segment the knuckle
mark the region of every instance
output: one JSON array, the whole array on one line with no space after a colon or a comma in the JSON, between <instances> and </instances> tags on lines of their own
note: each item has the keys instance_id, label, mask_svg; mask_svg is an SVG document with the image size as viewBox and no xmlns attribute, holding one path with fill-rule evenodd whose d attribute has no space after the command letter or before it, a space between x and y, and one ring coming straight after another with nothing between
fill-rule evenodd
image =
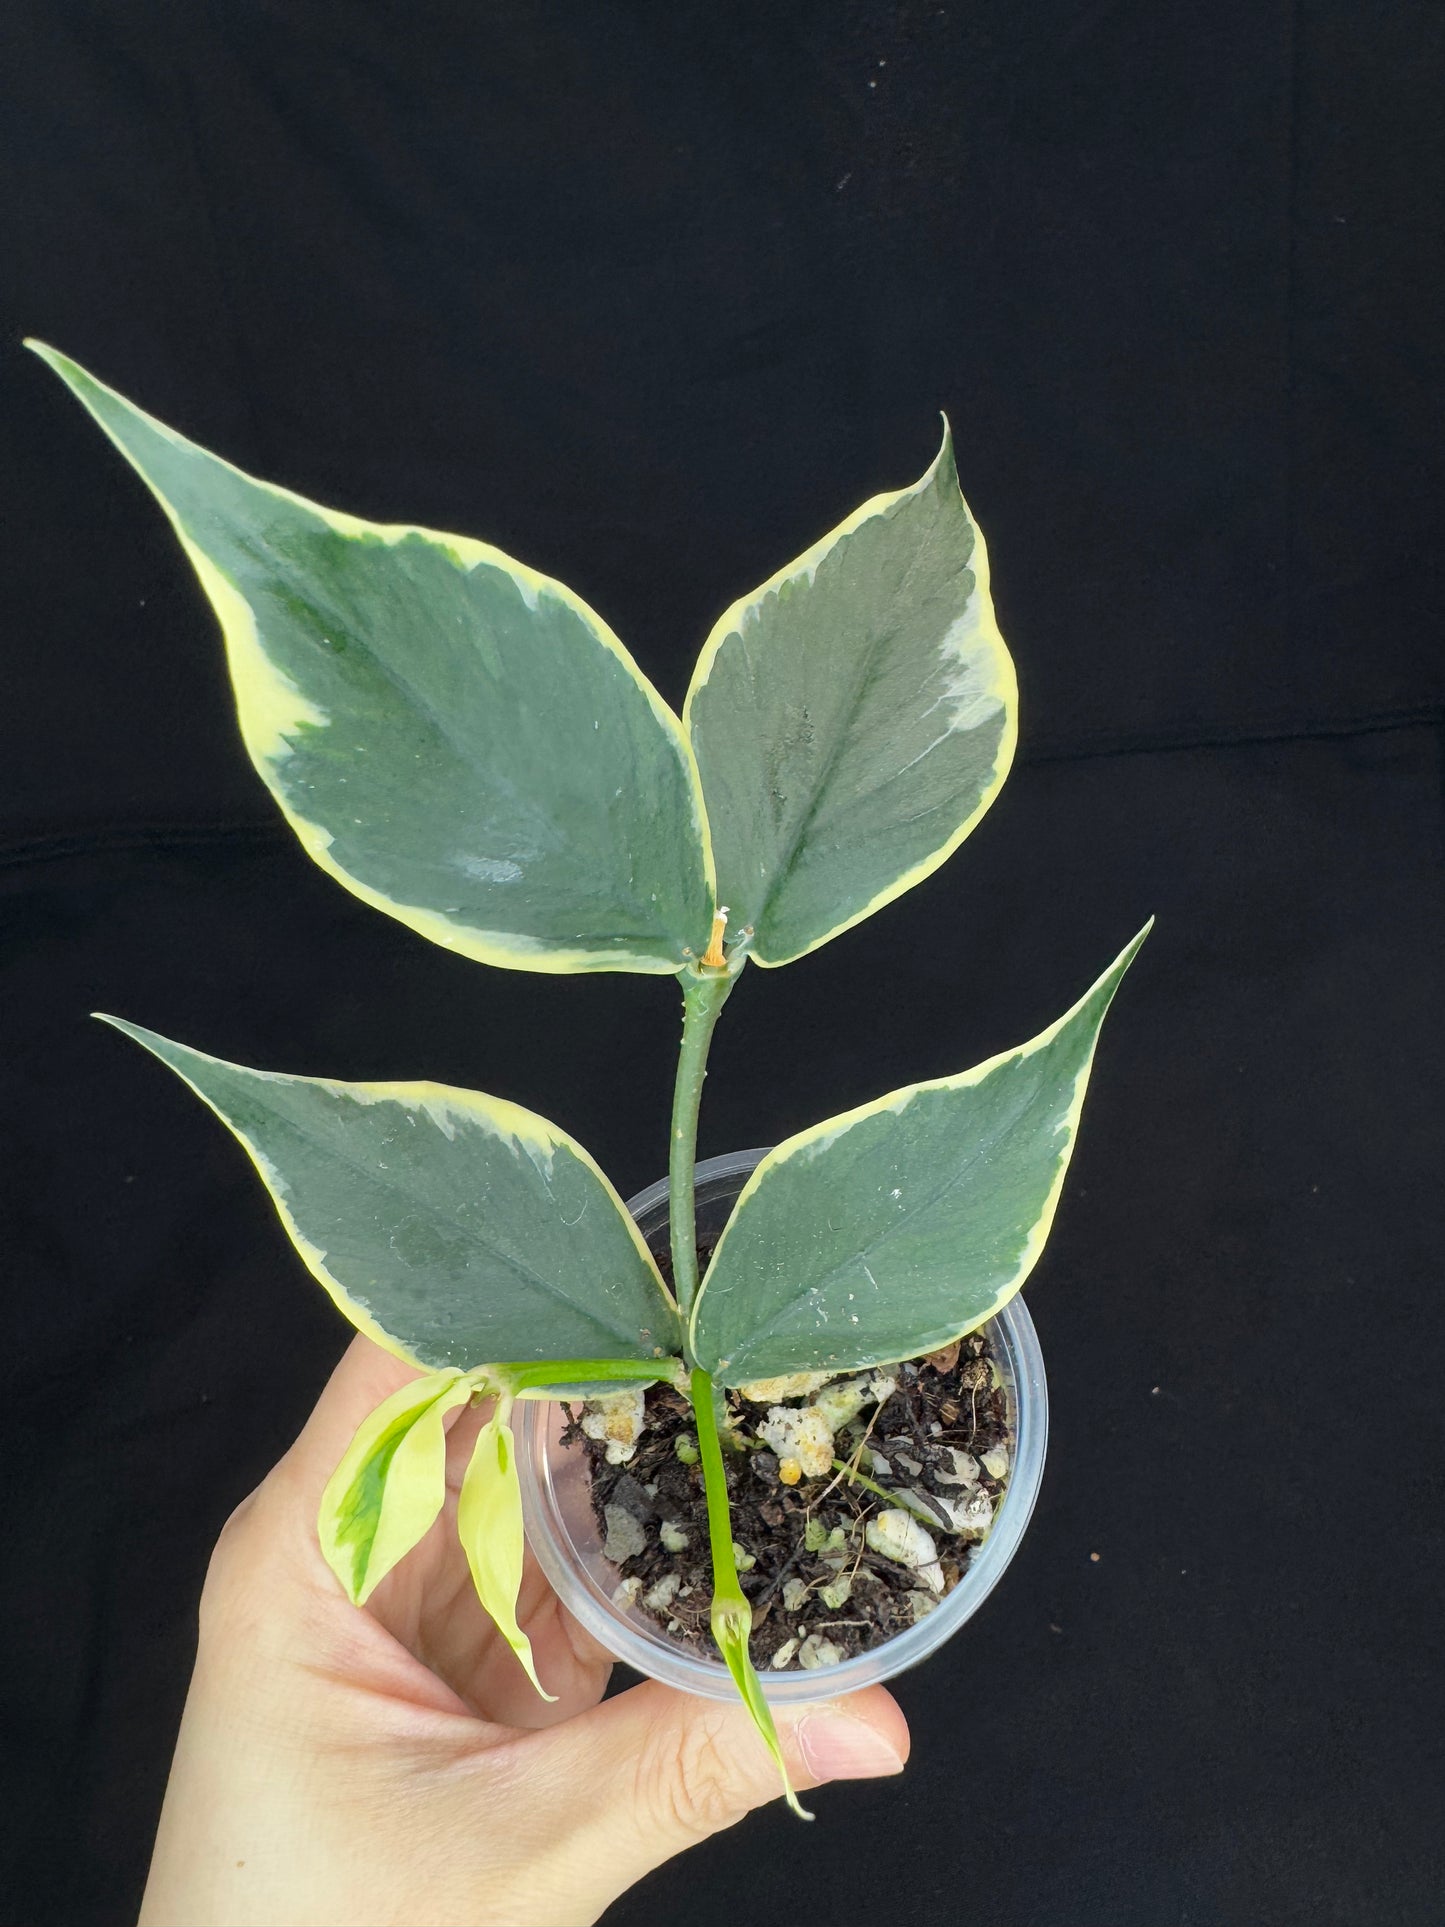
<instances>
[{"instance_id":1,"label":"knuckle","mask_svg":"<svg viewBox=\"0 0 1445 1927\"><path fill-rule=\"evenodd\" d=\"M691 1711L675 1730L650 1748L642 1767L649 1783L639 1804L644 1812L654 1813L683 1836L700 1839L734 1823L747 1809L747 1800L739 1785L738 1763L730 1739L735 1733L734 1723L720 1710Z\"/></svg>"},{"instance_id":2,"label":"knuckle","mask_svg":"<svg viewBox=\"0 0 1445 1927\"><path fill-rule=\"evenodd\" d=\"M231 1625L255 1585L259 1564L266 1550L264 1522L259 1515L263 1509L265 1486L250 1493L230 1514L221 1529L210 1556L199 1605L200 1627L203 1635L214 1629Z\"/></svg>"}]
</instances>

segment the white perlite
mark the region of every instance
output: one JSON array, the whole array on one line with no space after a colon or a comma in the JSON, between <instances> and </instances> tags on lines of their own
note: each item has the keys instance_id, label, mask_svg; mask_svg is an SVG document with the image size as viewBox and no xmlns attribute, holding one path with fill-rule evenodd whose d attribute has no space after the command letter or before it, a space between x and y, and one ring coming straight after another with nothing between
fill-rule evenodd
<instances>
[{"instance_id":1,"label":"white perlite","mask_svg":"<svg viewBox=\"0 0 1445 1927\"><path fill-rule=\"evenodd\" d=\"M837 1381L818 1393L811 1401L812 1408L823 1415L831 1430L835 1433L856 1416L867 1403L883 1404L897 1388L897 1377L875 1373Z\"/></svg>"},{"instance_id":2,"label":"white perlite","mask_svg":"<svg viewBox=\"0 0 1445 1927\"><path fill-rule=\"evenodd\" d=\"M634 1576L623 1580L614 1591L612 1595L612 1603L625 1612L635 1604L642 1589L642 1578Z\"/></svg>"},{"instance_id":3,"label":"white perlite","mask_svg":"<svg viewBox=\"0 0 1445 1927\"><path fill-rule=\"evenodd\" d=\"M971 1454L958 1448L949 1447L953 1463L952 1471L939 1470L936 1475L940 1484L975 1485L979 1476L979 1463Z\"/></svg>"},{"instance_id":4,"label":"white perlite","mask_svg":"<svg viewBox=\"0 0 1445 1927\"><path fill-rule=\"evenodd\" d=\"M956 1499L942 1495L934 1495L935 1504L942 1504L957 1532L986 1533L993 1521L993 1500L987 1492L977 1488L963 1491Z\"/></svg>"},{"instance_id":5,"label":"white perlite","mask_svg":"<svg viewBox=\"0 0 1445 1927\"><path fill-rule=\"evenodd\" d=\"M833 1451L833 1434L822 1413L811 1407L799 1409L778 1405L770 1408L766 1421L757 1428L759 1437L783 1460L796 1460L804 1476L820 1477L832 1469Z\"/></svg>"},{"instance_id":6,"label":"white perlite","mask_svg":"<svg viewBox=\"0 0 1445 1927\"><path fill-rule=\"evenodd\" d=\"M982 1455L982 1466L989 1476L997 1480L1003 1480L1007 1475L1009 1467L1009 1459L1007 1447L1001 1443Z\"/></svg>"},{"instance_id":7,"label":"white perlite","mask_svg":"<svg viewBox=\"0 0 1445 1927\"><path fill-rule=\"evenodd\" d=\"M867 1396L867 1381L862 1378L838 1381L816 1393L810 1402L813 1409L821 1414L831 1430L836 1433L860 1412Z\"/></svg>"},{"instance_id":8,"label":"white perlite","mask_svg":"<svg viewBox=\"0 0 1445 1927\"><path fill-rule=\"evenodd\" d=\"M798 1611L808 1596L810 1589L808 1582L800 1578L791 1578L784 1582L782 1592L784 1608L789 1613Z\"/></svg>"},{"instance_id":9,"label":"white perlite","mask_svg":"<svg viewBox=\"0 0 1445 1927\"><path fill-rule=\"evenodd\" d=\"M785 1399L806 1396L829 1382L831 1374L824 1372L805 1372L748 1382L738 1387L740 1395L750 1403L773 1404Z\"/></svg>"},{"instance_id":10,"label":"white perlite","mask_svg":"<svg viewBox=\"0 0 1445 1927\"><path fill-rule=\"evenodd\" d=\"M808 1670L841 1663L845 1656L843 1650L835 1643L815 1633L807 1636L798 1651L797 1658L799 1666Z\"/></svg>"},{"instance_id":11,"label":"white perlite","mask_svg":"<svg viewBox=\"0 0 1445 1927\"><path fill-rule=\"evenodd\" d=\"M896 1563L916 1571L921 1581L934 1593L942 1593L945 1583L934 1540L925 1527L911 1514L899 1508L890 1508L869 1519L865 1527L865 1539L870 1548Z\"/></svg>"},{"instance_id":12,"label":"white perlite","mask_svg":"<svg viewBox=\"0 0 1445 1927\"><path fill-rule=\"evenodd\" d=\"M782 1670L788 1666L798 1649L800 1641L795 1637L787 1640L776 1650L771 1659L770 1665L773 1670Z\"/></svg>"},{"instance_id":13,"label":"white perlite","mask_svg":"<svg viewBox=\"0 0 1445 1927\"><path fill-rule=\"evenodd\" d=\"M606 1536L603 1549L605 1558L615 1564L620 1565L645 1549L646 1535L640 1522L620 1504L607 1504L604 1509Z\"/></svg>"},{"instance_id":14,"label":"white perlite","mask_svg":"<svg viewBox=\"0 0 1445 1927\"><path fill-rule=\"evenodd\" d=\"M585 1435L595 1440L606 1441L606 1459L609 1464L622 1465L632 1458L644 1427L645 1387L626 1387L618 1392L587 1400L581 1427Z\"/></svg>"},{"instance_id":15,"label":"white perlite","mask_svg":"<svg viewBox=\"0 0 1445 1927\"><path fill-rule=\"evenodd\" d=\"M677 1595L681 1584L681 1575L675 1571L662 1576L643 1597L643 1605L650 1610L659 1612L668 1607Z\"/></svg>"},{"instance_id":16,"label":"white perlite","mask_svg":"<svg viewBox=\"0 0 1445 1927\"><path fill-rule=\"evenodd\" d=\"M680 1553L690 1544L690 1533L675 1521L664 1521L659 1530L659 1538L664 1549L672 1553Z\"/></svg>"}]
</instances>

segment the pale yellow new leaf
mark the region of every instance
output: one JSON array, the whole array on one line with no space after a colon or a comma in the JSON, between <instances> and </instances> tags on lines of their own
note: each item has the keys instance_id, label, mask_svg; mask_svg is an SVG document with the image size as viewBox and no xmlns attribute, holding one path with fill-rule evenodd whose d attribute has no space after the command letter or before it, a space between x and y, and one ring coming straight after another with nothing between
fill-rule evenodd
<instances>
[{"instance_id":1,"label":"pale yellow new leaf","mask_svg":"<svg viewBox=\"0 0 1445 1927\"><path fill-rule=\"evenodd\" d=\"M482 1428L463 1481L458 1504L458 1528L479 1600L521 1662L539 1695L552 1701L537 1676L530 1641L517 1622L517 1603L522 1579L525 1541L521 1490L515 1462L515 1443L511 1428L498 1413Z\"/></svg>"},{"instance_id":2,"label":"pale yellow new leaf","mask_svg":"<svg viewBox=\"0 0 1445 1927\"><path fill-rule=\"evenodd\" d=\"M354 1604L363 1605L381 1579L419 1542L435 1520L445 1500L445 1415L471 1397L474 1385L465 1373L449 1369L409 1383L375 1409L362 1424L323 1494L318 1524L322 1553Z\"/></svg>"}]
</instances>

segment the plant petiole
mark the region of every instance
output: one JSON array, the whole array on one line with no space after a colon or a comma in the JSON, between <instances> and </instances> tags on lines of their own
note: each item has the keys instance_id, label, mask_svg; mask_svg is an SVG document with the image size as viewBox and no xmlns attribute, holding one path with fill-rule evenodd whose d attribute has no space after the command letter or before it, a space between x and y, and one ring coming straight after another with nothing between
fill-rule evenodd
<instances>
[{"instance_id":1,"label":"plant petiole","mask_svg":"<svg viewBox=\"0 0 1445 1927\"><path fill-rule=\"evenodd\" d=\"M652 1360L630 1359L598 1359L505 1363L484 1367L487 1387L506 1392L511 1398L535 1392L546 1393L550 1387L575 1389L598 1384L652 1383L667 1381L685 1394L689 1387L682 1361L672 1356Z\"/></svg>"},{"instance_id":2,"label":"plant petiole","mask_svg":"<svg viewBox=\"0 0 1445 1927\"><path fill-rule=\"evenodd\" d=\"M789 1807L802 1818L813 1818L799 1803L790 1781L776 1726L748 1650L753 1611L742 1591L738 1575L718 1418L724 1395L707 1372L695 1366L691 1374L690 1396L697 1422L697 1435L704 1476L713 1576L713 1594L710 1619L713 1637L758 1731L778 1767Z\"/></svg>"},{"instance_id":3,"label":"plant petiole","mask_svg":"<svg viewBox=\"0 0 1445 1927\"><path fill-rule=\"evenodd\" d=\"M698 1115L709 1047L717 1017L736 979L728 966L715 969L690 966L679 974L683 989L684 1023L674 1094L669 1162L669 1213L675 1296L682 1318L686 1322L697 1294L699 1277L696 1246L695 1197L695 1164Z\"/></svg>"}]
</instances>

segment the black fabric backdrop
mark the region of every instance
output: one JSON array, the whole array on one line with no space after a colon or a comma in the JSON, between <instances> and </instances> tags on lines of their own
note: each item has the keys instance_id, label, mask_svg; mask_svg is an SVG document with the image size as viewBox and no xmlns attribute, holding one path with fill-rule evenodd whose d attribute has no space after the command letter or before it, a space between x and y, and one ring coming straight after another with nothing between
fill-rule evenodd
<instances>
[{"instance_id":1,"label":"black fabric backdrop","mask_svg":"<svg viewBox=\"0 0 1445 1927\"><path fill-rule=\"evenodd\" d=\"M293 1070L476 1083L565 1123L629 1193L660 1172L676 1020L671 985L629 977L558 980L468 966L366 909L307 864L242 757L212 621L161 517L18 336L38 333L241 465L358 513L478 533L565 580L607 615L674 703L712 617L867 495L920 473L947 408L1023 686L1023 756L999 804L953 863L895 907L794 968L745 982L719 1032L702 1150L767 1141L900 1082L965 1066L1052 1020L1152 909L1160 924L1111 1017L1068 1195L1028 1295L1050 1363L1054 1434L1040 1509L1008 1577L967 1631L899 1689L916 1741L903 1782L832 1789L806 1831L776 1808L653 1877L608 1922L890 1916L924 1927L982 1917L1006 1927L1422 1927L1441 1918L1441 853L1440 442L1434 370L1444 13L1421 3L1162 3L651 5L12 0L2 20L6 626L0 718L4 1348L4 1919L18 1927L109 1927L133 1917L190 1659L195 1594L217 1526L292 1435L344 1339L232 1143L170 1078L85 1014L106 1007L242 1061Z\"/></svg>"}]
</instances>

